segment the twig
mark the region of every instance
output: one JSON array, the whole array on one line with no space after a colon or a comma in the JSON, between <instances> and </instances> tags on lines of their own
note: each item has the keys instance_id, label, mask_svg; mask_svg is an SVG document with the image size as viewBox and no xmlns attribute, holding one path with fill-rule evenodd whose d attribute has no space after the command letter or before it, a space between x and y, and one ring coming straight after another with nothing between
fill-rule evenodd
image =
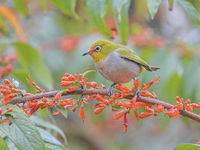
<instances>
[{"instance_id":1,"label":"twig","mask_svg":"<svg viewBox=\"0 0 200 150\"><path fill-rule=\"evenodd\" d=\"M20 103L24 103L28 101L36 99L40 99L44 97L54 97L59 91L58 89L57 91L53 91L44 93L41 93L29 96L25 96L23 97L14 99L9 102L9 103L13 104ZM78 89L72 92L66 92L62 94L62 96L67 95L90 95L94 94L107 95L107 90L105 89ZM138 102L142 102L150 104L155 105L155 104L160 105L160 104L164 106L165 108L169 109L174 106L170 104L163 101L161 101L157 99L149 98L141 96L137 99ZM200 122L200 116L192 112L187 111L182 109L181 111L180 109L180 114L184 116L194 120ZM130 99L131 99L134 95L130 95L125 98Z\"/></svg>"}]
</instances>

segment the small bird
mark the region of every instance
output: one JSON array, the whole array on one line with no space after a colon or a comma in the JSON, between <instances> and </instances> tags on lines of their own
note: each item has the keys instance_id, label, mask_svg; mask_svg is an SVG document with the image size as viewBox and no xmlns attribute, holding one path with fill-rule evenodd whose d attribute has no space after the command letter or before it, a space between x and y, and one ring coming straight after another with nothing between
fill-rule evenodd
<instances>
[{"instance_id":1,"label":"small bird","mask_svg":"<svg viewBox=\"0 0 200 150\"><path fill-rule=\"evenodd\" d=\"M111 85L108 89L108 95L111 96L112 92L112 88L115 84L119 84L126 83L137 77L143 72L146 70L151 71L155 71L161 68L150 66L147 63L138 56L137 56L133 50L125 46L118 44L113 43L107 40L99 40L95 42L94 42L88 51L83 54L82 56L88 55L88 54L92 56L95 62L95 65L97 69L102 76L108 80L113 82L114 84Z\"/></svg>"}]
</instances>

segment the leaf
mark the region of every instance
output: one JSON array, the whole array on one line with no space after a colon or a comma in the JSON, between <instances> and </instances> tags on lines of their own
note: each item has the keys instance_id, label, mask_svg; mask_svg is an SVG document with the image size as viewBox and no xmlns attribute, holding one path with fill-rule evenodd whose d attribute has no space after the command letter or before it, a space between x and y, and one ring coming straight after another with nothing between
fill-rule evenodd
<instances>
[{"instance_id":1,"label":"leaf","mask_svg":"<svg viewBox=\"0 0 200 150\"><path fill-rule=\"evenodd\" d=\"M51 129L55 131L60 134L63 138L65 142L66 145L68 145L67 142L67 140L63 131L59 128L53 124L52 124L41 119L35 116L31 116L31 118L36 124L36 125L46 128Z\"/></svg>"},{"instance_id":2,"label":"leaf","mask_svg":"<svg viewBox=\"0 0 200 150\"><path fill-rule=\"evenodd\" d=\"M5 138L4 139L10 150L18 150L18 149L12 141L7 137Z\"/></svg>"},{"instance_id":3,"label":"leaf","mask_svg":"<svg viewBox=\"0 0 200 150\"><path fill-rule=\"evenodd\" d=\"M122 107L118 107L114 105L111 107L115 110L124 110L124 108Z\"/></svg>"},{"instance_id":4,"label":"leaf","mask_svg":"<svg viewBox=\"0 0 200 150\"><path fill-rule=\"evenodd\" d=\"M25 0L13 0L14 6L15 6L15 10L17 10L21 15L22 13L22 15L27 17L29 14L27 6Z\"/></svg>"},{"instance_id":5,"label":"leaf","mask_svg":"<svg viewBox=\"0 0 200 150\"><path fill-rule=\"evenodd\" d=\"M66 119L68 116L67 110L62 106L57 105L56 107L58 110L58 112L59 110Z\"/></svg>"},{"instance_id":6,"label":"leaf","mask_svg":"<svg viewBox=\"0 0 200 150\"><path fill-rule=\"evenodd\" d=\"M173 10L174 0L168 0L169 6L168 10L171 11Z\"/></svg>"},{"instance_id":7,"label":"leaf","mask_svg":"<svg viewBox=\"0 0 200 150\"><path fill-rule=\"evenodd\" d=\"M108 4L108 0L87 0L87 4L90 15L94 23L100 32L106 37L110 39L113 38L112 34L110 30L106 25L105 23L105 19L104 18L107 10Z\"/></svg>"},{"instance_id":8,"label":"leaf","mask_svg":"<svg viewBox=\"0 0 200 150\"><path fill-rule=\"evenodd\" d=\"M111 0L113 12L114 12L114 16L117 27L118 32L122 42L125 43L129 42L128 41L129 31L128 14L128 10L130 5L130 0Z\"/></svg>"},{"instance_id":9,"label":"leaf","mask_svg":"<svg viewBox=\"0 0 200 150\"><path fill-rule=\"evenodd\" d=\"M200 150L200 145L194 144L181 144L177 146L174 150Z\"/></svg>"},{"instance_id":10,"label":"leaf","mask_svg":"<svg viewBox=\"0 0 200 150\"><path fill-rule=\"evenodd\" d=\"M198 25L200 25L200 19L197 11L193 5L188 1L184 0L178 0L179 4L183 7L190 18L192 22Z\"/></svg>"},{"instance_id":11,"label":"leaf","mask_svg":"<svg viewBox=\"0 0 200 150\"><path fill-rule=\"evenodd\" d=\"M62 11L65 15L70 16L78 17L76 13L75 14L75 10L76 0L50 0L51 3L56 7Z\"/></svg>"},{"instance_id":12,"label":"leaf","mask_svg":"<svg viewBox=\"0 0 200 150\"><path fill-rule=\"evenodd\" d=\"M8 7L4 5L0 5L0 15L2 15L4 19L6 19L9 23L14 31L18 39L23 42L27 42L27 38L23 29L20 21L18 17L14 11Z\"/></svg>"},{"instance_id":13,"label":"leaf","mask_svg":"<svg viewBox=\"0 0 200 150\"><path fill-rule=\"evenodd\" d=\"M53 78L50 72L46 66L45 65L41 57L39 52L31 46L29 44L16 42L16 43L13 44L17 51L18 56L19 60L20 63L22 68L26 71L31 73L36 80L46 88L50 90L53 89Z\"/></svg>"},{"instance_id":14,"label":"leaf","mask_svg":"<svg viewBox=\"0 0 200 150\"><path fill-rule=\"evenodd\" d=\"M10 126L6 123L1 124L0 126L0 130L2 130L9 138L15 145L18 149L23 150L33 150L38 149L43 150L45 149L44 142L40 134L32 120L19 108L16 106L9 104L5 105L0 105L0 107L4 110L11 107L13 108L13 111L5 114L5 115L9 121L10 120L13 122L11 126ZM11 117L13 116L17 116L15 118Z\"/></svg>"},{"instance_id":15,"label":"leaf","mask_svg":"<svg viewBox=\"0 0 200 150\"><path fill-rule=\"evenodd\" d=\"M48 132L47 131L43 129L38 127L38 129L45 143L45 146L52 149L53 150L65 150L64 145L63 147L62 143L59 142L61 141L59 141L53 136Z\"/></svg>"},{"instance_id":16,"label":"leaf","mask_svg":"<svg viewBox=\"0 0 200 150\"><path fill-rule=\"evenodd\" d=\"M3 138L0 136L0 150L9 150L9 149Z\"/></svg>"},{"instance_id":17,"label":"leaf","mask_svg":"<svg viewBox=\"0 0 200 150\"><path fill-rule=\"evenodd\" d=\"M154 17L158 10L161 0L146 0L147 4L147 6L151 15L151 18L154 19Z\"/></svg>"}]
</instances>

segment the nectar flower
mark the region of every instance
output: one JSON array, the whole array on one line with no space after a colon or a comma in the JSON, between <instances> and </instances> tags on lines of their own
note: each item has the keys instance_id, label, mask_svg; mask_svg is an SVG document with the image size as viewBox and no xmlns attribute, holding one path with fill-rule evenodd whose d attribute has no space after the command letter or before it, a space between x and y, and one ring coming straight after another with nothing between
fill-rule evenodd
<instances>
[{"instance_id":1,"label":"nectar flower","mask_svg":"<svg viewBox=\"0 0 200 150\"><path fill-rule=\"evenodd\" d=\"M122 110L118 112L113 115L113 119L114 118L113 120L118 120L120 118L124 116L127 112L127 110Z\"/></svg>"},{"instance_id":2,"label":"nectar flower","mask_svg":"<svg viewBox=\"0 0 200 150\"><path fill-rule=\"evenodd\" d=\"M84 122L85 118L85 114L83 102L82 103L80 110L79 116L81 117L83 122Z\"/></svg>"},{"instance_id":3,"label":"nectar flower","mask_svg":"<svg viewBox=\"0 0 200 150\"><path fill-rule=\"evenodd\" d=\"M105 107L101 107L97 108L93 110L94 114L98 114L102 112L103 111Z\"/></svg>"}]
</instances>

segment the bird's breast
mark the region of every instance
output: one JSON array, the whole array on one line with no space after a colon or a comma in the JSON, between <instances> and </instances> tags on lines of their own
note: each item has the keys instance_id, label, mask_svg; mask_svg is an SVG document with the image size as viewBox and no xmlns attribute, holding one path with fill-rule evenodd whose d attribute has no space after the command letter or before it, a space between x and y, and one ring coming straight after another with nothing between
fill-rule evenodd
<instances>
[{"instance_id":1,"label":"bird's breast","mask_svg":"<svg viewBox=\"0 0 200 150\"><path fill-rule=\"evenodd\" d=\"M99 63L97 63L95 64L97 69L102 76L107 79L115 83L124 83L128 82L133 79L133 78L138 76L140 74L141 66L135 63L124 59L120 57L118 53L114 51L113 51L103 60Z\"/></svg>"}]
</instances>

